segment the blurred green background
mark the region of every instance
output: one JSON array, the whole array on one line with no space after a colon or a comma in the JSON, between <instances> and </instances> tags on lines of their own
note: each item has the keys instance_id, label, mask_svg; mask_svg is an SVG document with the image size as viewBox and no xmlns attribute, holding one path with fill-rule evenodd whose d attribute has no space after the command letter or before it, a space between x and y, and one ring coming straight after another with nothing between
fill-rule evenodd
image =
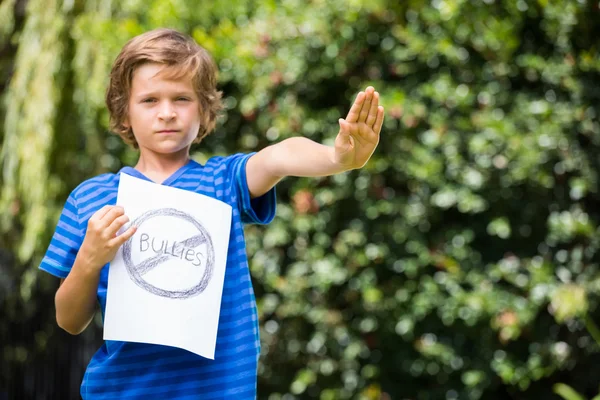
<instances>
[{"instance_id":1,"label":"blurred green background","mask_svg":"<svg viewBox=\"0 0 600 400\"><path fill-rule=\"evenodd\" d=\"M345 115L357 91L374 84L387 111L379 149L364 169L322 179L287 179L278 185L278 217L267 227L247 227L248 250L260 314L262 348L258 398L272 400L317 399L589 399L598 394L600 380L599 323L600 200L597 183L600 164L600 6L598 0L349 0L278 1L122 0L1 0L0 11L1 164L0 235L0 399L76 399L84 367L102 340L99 320L81 336L71 337L55 325L53 299L59 281L37 270L67 195L81 180L134 163L137 155L109 132L104 96L110 65L123 44L134 35L156 27L172 27L188 33L211 52L219 66L226 110L215 133L192 150L200 163L212 155L255 150L293 135L331 144L337 130L337 119Z\"/></svg>"}]
</instances>

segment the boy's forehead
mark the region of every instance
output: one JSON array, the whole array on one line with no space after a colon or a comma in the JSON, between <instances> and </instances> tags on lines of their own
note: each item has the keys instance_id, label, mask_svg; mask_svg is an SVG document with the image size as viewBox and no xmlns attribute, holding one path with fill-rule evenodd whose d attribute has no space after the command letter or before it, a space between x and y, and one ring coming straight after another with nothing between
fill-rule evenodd
<instances>
[{"instance_id":1,"label":"boy's forehead","mask_svg":"<svg viewBox=\"0 0 600 400\"><path fill-rule=\"evenodd\" d=\"M141 86L154 85L165 81L169 83L188 86L192 87L192 75L181 68L179 68L172 66L154 63L146 63L136 68L133 73L132 86Z\"/></svg>"}]
</instances>

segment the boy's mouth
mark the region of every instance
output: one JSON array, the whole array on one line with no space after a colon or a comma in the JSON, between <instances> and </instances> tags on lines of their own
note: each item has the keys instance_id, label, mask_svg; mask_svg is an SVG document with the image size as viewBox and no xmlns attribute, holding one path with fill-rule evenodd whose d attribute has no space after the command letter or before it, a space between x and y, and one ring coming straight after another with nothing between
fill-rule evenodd
<instances>
[{"instance_id":1,"label":"boy's mouth","mask_svg":"<svg viewBox=\"0 0 600 400\"><path fill-rule=\"evenodd\" d=\"M157 131L157 133L162 134L171 134L178 133L178 130L159 130L161 131Z\"/></svg>"}]
</instances>

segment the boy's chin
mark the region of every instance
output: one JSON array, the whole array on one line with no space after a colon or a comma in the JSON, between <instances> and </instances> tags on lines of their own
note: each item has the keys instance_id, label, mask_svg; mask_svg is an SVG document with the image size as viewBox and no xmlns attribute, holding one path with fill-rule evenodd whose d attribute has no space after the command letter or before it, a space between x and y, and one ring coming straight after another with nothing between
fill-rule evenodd
<instances>
[{"instance_id":1,"label":"boy's chin","mask_svg":"<svg viewBox=\"0 0 600 400\"><path fill-rule=\"evenodd\" d=\"M143 153L148 153L148 152L167 156L179 153L188 153L192 143L178 141L163 141L163 142L149 146L140 146L140 152Z\"/></svg>"}]
</instances>

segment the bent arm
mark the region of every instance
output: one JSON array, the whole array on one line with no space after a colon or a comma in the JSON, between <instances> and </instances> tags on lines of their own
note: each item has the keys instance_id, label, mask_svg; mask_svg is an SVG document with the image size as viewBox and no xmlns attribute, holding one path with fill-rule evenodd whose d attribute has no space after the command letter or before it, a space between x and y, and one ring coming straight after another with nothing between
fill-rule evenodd
<instances>
[{"instance_id":1,"label":"bent arm","mask_svg":"<svg viewBox=\"0 0 600 400\"><path fill-rule=\"evenodd\" d=\"M56 319L59 326L70 334L75 335L79 334L84 331L91 321L95 313L97 289L100 277L100 268L90 268L83 259L78 255L71 271L65 280L61 280L61 284L55 295Z\"/></svg>"},{"instance_id":2,"label":"bent arm","mask_svg":"<svg viewBox=\"0 0 600 400\"><path fill-rule=\"evenodd\" d=\"M252 198L259 197L266 193L284 177L288 176L305 177L312 177L327 176L343 172L347 169L334 161L334 147L323 145L303 137L293 137L267 147L250 157L246 165L247 184Z\"/></svg>"},{"instance_id":3,"label":"bent arm","mask_svg":"<svg viewBox=\"0 0 600 400\"><path fill-rule=\"evenodd\" d=\"M55 296L56 314L57 324L66 331L75 335L81 333L89 324L95 313L97 291L102 267L113 259L120 246L132 237L137 228L132 225L124 232L118 235L118 231L129 221L122 207L105 205L89 219L87 231L82 244L78 251L72 268L66 279L61 284Z\"/></svg>"}]
</instances>

